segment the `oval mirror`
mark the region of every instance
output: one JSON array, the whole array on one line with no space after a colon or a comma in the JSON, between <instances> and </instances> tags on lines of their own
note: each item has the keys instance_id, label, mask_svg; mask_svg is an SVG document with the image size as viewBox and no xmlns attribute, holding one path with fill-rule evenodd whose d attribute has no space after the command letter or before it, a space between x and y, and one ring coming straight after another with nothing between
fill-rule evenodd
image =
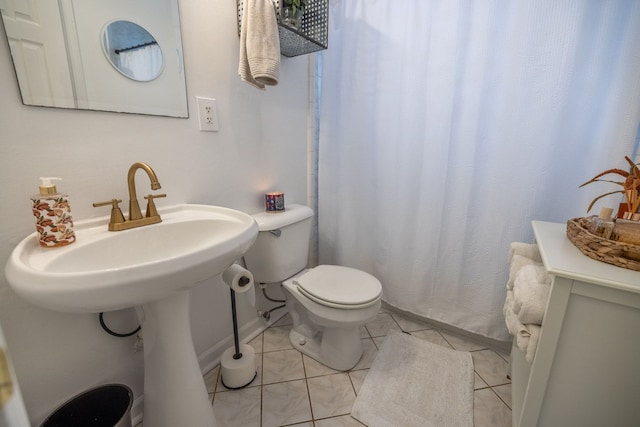
<instances>
[{"instance_id":1,"label":"oval mirror","mask_svg":"<svg viewBox=\"0 0 640 427\"><path fill-rule=\"evenodd\" d=\"M125 76L133 80L142 82L155 80L162 72L164 62L161 48L155 38L144 28L130 21L118 20L106 25L102 33L102 46L104 54L115 69Z\"/></svg>"}]
</instances>

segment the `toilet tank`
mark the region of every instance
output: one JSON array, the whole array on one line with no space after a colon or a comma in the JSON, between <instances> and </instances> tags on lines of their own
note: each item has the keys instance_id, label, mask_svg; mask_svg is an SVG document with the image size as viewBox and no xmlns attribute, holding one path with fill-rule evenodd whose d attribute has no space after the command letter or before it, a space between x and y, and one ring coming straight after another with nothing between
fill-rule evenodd
<instances>
[{"instance_id":1,"label":"toilet tank","mask_svg":"<svg viewBox=\"0 0 640 427\"><path fill-rule=\"evenodd\" d=\"M285 212L271 213L263 212L252 215L259 227L258 237L253 245L244 256L246 266L252 273L255 281L261 283L278 283L293 276L307 266L313 214L313 210L306 206L292 204L286 206Z\"/></svg>"}]
</instances>

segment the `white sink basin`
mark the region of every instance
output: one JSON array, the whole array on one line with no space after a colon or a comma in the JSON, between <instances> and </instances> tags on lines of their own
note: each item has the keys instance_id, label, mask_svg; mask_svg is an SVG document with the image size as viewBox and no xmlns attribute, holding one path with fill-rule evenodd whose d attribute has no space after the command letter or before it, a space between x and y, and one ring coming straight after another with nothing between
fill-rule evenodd
<instances>
[{"instance_id":1,"label":"white sink basin","mask_svg":"<svg viewBox=\"0 0 640 427\"><path fill-rule=\"evenodd\" d=\"M39 245L36 232L18 244L7 263L5 272L10 285L19 295L37 305L54 310L76 313L100 312L137 306L143 334L145 367L144 382L144 423L156 427L172 427L178 425L213 427L217 425L192 340L190 325L190 289L200 282L220 274L249 249L257 237L258 227L251 216L235 210L214 206L185 204L159 210L163 222L117 232L107 231L108 217L75 223L76 243L58 248L44 248Z\"/></svg>"},{"instance_id":2,"label":"white sink basin","mask_svg":"<svg viewBox=\"0 0 640 427\"><path fill-rule=\"evenodd\" d=\"M183 204L160 210L162 222L128 230L113 232L107 230L108 218L104 218L75 222L77 240L74 244L59 248L44 248L39 246L37 233L30 235L15 248L6 266L6 276L11 286L20 296L39 306L58 311L82 313L116 310L162 299L178 291L184 291L205 280L221 273L247 251L257 237L258 228L252 217L244 213L223 207Z\"/></svg>"}]
</instances>

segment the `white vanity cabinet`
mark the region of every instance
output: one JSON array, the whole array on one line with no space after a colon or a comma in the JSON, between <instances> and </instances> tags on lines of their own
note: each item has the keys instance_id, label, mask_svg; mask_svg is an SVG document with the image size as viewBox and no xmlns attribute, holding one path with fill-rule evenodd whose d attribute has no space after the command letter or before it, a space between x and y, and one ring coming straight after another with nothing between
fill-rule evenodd
<instances>
[{"instance_id":1,"label":"white vanity cabinet","mask_svg":"<svg viewBox=\"0 0 640 427\"><path fill-rule=\"evenodd\" d=\"M526 362L523 354L514 343L511 356L513 427L590 427L640 427L640 273L593 260L584 255L566 238L566 224L533 221L533 228L545 267L553 279L552 287L535 358L531 365Z\"/></svg>"}]
</instances>

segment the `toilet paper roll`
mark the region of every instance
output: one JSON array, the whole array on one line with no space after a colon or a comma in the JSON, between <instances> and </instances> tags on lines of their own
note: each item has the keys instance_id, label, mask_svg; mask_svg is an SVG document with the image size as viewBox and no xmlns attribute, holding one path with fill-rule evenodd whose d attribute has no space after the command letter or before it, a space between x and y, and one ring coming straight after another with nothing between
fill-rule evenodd
<instances>
[{"instance_id":1,"label":"toilet paper roll","mask_svg":"<svg viewBox=\"0 0 640 427\"><path fill-rule=\"evenodd\" d=\"M222 277L224 282L237 293L244 293L252 289L254 282L252 273L241 266L237 264L234 264L226 269L223 273Z\"/></svg>"},{"instance_id":2,"label":"toilet paper roll","mask_svg":"<svg viewBox=\"0 0 640 427\"><path fill-rule=\"evenodd\" d=\"M221 359L221 374L223 385L227 388L234 389L243 387L249 384L253 381L257 374L254 349L250 346L246 344L240 344L239 349L242 356L238 359L234 358L235 352L235 348L230 348L225 351Z\"/></svg>"}]
</instances>

